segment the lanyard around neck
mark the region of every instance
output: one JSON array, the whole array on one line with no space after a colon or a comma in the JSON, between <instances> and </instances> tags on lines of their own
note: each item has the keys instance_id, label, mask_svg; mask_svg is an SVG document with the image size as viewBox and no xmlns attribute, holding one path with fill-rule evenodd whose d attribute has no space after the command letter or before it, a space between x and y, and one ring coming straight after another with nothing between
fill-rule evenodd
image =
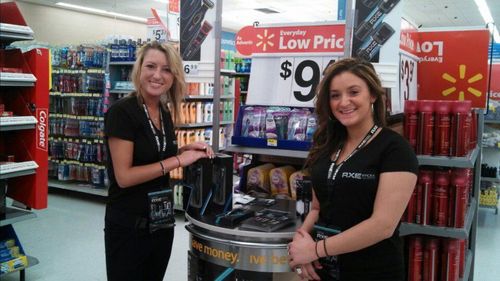
<instances>
[{"instance_id":1,"label":"lanyard around neck","mask_svg":"<svg viewBox=\"0 0 500 281\"><path fill-rule=\"evenodd\" d=\"M339 158L343 145L338 149L332 162L329 168L328 175L328 179L332 180L332 181L336 179L337 174L341 167L347 160L364 146L365 146L367 142L368 142L378 129L378 125L375 124L369 131L358 145L342 162L337 165L336 164L336 163Z\"/></svg>"},{"instance_id":2,"label":"lanyard around neck","mask_svg":"<svg viewBox=\"0 0 500 281\"><path fill-rule=\"evenodd\" d=\"M146 115L148 119L149 124L156 141L157 146L159 154L162 155L166 150L166 137L161 110L162 109L159 109L160 117L160 124L162 136L162 141L163 139L162 147L160 144L160 140L156 130L155 129L152 121L150 117L149 113L145 104L143 104L143 107Z\"/></svg>"}]
</instances>

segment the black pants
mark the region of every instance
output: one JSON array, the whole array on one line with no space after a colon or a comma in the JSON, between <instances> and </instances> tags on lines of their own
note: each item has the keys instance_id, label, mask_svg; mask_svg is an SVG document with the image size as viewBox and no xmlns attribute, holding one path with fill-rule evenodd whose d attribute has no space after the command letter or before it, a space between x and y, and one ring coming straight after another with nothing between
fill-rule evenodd
<instances>
[{"instance_id":1,"label":"black pants","mask_svg":"<svg viewBox=\"0 0 500 281\"><path fill-rule=\"evenodd\" d=\"M174 228L164 229L156 231L151 234L147 228L132 228L124 226L105 220L105 249L106 257L107 277L109 281L126 281L124 280L137 281L154 280L161 281L164 277L171 253L174 236Z\"/></svg>"}]
</instances>

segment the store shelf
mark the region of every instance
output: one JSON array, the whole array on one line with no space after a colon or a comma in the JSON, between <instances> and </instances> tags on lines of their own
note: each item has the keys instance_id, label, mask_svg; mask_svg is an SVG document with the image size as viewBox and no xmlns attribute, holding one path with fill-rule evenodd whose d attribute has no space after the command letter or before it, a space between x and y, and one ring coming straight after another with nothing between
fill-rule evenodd
<instances>
[{"instance_id":1,"label":"store shelf","mask_svg":"<svg viewBox=\"0 0 500 281\"><path fill-rule=\"evenodd\" d=\"M240 94L244 95L248 93L248 91L240 91Z\"/></svg>"},{"instance_id":2,"label":"store shelf","mask_svg":"<svg viewBox=\"0 0 500 281\"><path fill-rule=\"evenodd\" d=\"M286 157L299 158L303 159L307 157L309 152L307 151L290 150L266 148L243 147L242 146L231 145L227 147L226 146L225 151L236 153L253 154L264 155L277 156Z\"/></svg>"},{"instance_id":3,"label":"store shelf","mask_svg":"<svg viewBox=\"0 0 500 281\"><path fill-rule=\"evenodd\" d=\"M206 122L204 123L196 123L182 124L178 125L178 128L190 128L207 127L212 127L214 123L210 122ZM230 125L234 123L233 121L222 121L221 120L220 125Z\"/></svg>"},{"instance_id":4,"label":"store shelf","mask_svg":"<svg viewBox=\"0 0 500 281\"><path fill-rule=\"evenodd\" d=\"M18 73L4 72L0 72L0 86L6 86L13 87L11 86L22 87L29 87L34 86L34 84L37 80L35 76L33 74L29 73Z\"/></svg>"},{"instance_id":5,"label":"store shelf","mask_svg":"<svg viewBox=\"0 0 500 281\"><path fill-rule=\"evenodd\" d=\"M489 120L485 119L484 122L486 124L500 124L500 120Z\"/></svg>"},{"instance_id":6,"label":"store shelf","mask_svg":"<svg viewBox=\"0 0 500 281\"><path fill-rule=\"evenodd\" d=\"M15 208L5 207L5 212L4 214L0 214L0 227L12 224L26 220L31 219L36 217L36 214L32 212Z\"/></svg>"},{"instance_id":7,"label":"store shelf","mask_svg":"<svg viewBox=\"0 0 500 281\"><path fill-rule=\"evenodd\" d=\"M221 69L220 72L221 75L232 75L236 74L236 71L235 70L227 69Z\"/></svg>"},{"instance_id":8,"label":"store shelf","mask_svg":"<svg viewBox=\"0 0 500 281\"><path fill-rule=\"evenodd\" d=\"M479 153L479 147L477 147L469 153L466 157L457 157L435 156L417 155L418 162L420 166L424 165L431 166L443 166L447 167L468 168L473 168L477 157Z\"/></svg>"},{"instance_id":9,"label":"store shelf","mask_svg":"<svg viewBox=\"0 0 500 281\"><path fill-rule=\"evenodd\" d=\"M481 177L481 181L491 182L496 183L500 183L500 178L486 177Z\"/></svg>"},{"instance_id":10,"label":"store shelf","mask_svg":"<svg viewBox=\"0 0 500 281\"><path fill-rule=\"evenodd\" d=\"M34 129L37 122L36 118L33 116L8 116L6 117L0 117L0 131L25 130L23 129Z\"/></svg>"},{"instance_id":11,"label":"store shelf","mask_svg":"<svg viewBox=\"0 0 500 281\"><path fill-rule=\"evenodd\" d=\"M135 62L136 61L111 61L110 60L109 65L128 65L133 66Z\"/></svg>"},{"instance_id":12,"label":"store shelf","mask_svg":"<svg viewBox=\"0 0 500 281\"><path fill-rule=\"evenodd\" d=\"M17 177L26 175L33 174L37 171L34 170L39 167L35 161L25 161L23 162L17 162L1 164L0 167L0 179L4 179Z\"/></svg>"},{"instance_id":13,"label":"store shelf","mask_svg":"<svg viewBox=\"0 0 500 281\"><path fill-rule=\"evenodd\" d=\"M10 42L22 40L32 40L34 39L33 35L34 33L32 29L28 26L26 26L4 23L0 23L0 41L5 42Z\"/></svg>"},{"instance_id":14,"label":"store shelf","mask_svg":"<svg viewBox=\"0 0 500 281\"><path fill-rule=\"evenodd\" d=\"M185 99L190 100L213 100L214 98L214 96L210 95L189 95L185 97ZM234 96L230 95L224 95L219 97L221 98L219 99L234 99Z\"/></svg>"},{"instance_id":15,"label":"store shelf","mask_svg":"<svg viewBox=\"0 0 500 281\"><path fill-rule=\"evenodd\" d=\"M123 90L113 89L108 91L110 92L108 93L115 94L128 94L132 92L133 91L135 90L133 89Z\"/></svg>"},{"instance_id":16,"label":"store shelf","mask_svg":"<svg viewBox=\"0 0 500 281\"><path fill-rule=\"evenodd\" d=\"M470 279L470 275L472 266L473 258L473 252L469 250L468 250L466 254L465 261L465 267L463 277L458 280L461 281L466 281Z\"/></svg>"},{"instance_id":17,"label":"store shelf","mask_svg":"<svg viewBox=\"0 0 500 281\"><path fill-rule=\"evenodd\" d=\"M233 76L238 77L245 77L250 76L250 72L235 72L233 75Z\"/></svg>"},{"instance_id":18,"label":"store shelf","mask_svg":"<svg viewBox=\"0 0 500 281\"><path fill-rule=\"evenodd\" d=\"M91 184L78 182L68 181L61 181L53 179L49 179L48 182L48 186L54 188L79 192L90 194L107 197L108 195L108 189L106 188L97 188L93 185Z\"/></svg>"},{"instance_id":19,"label":"store shelf","mask_svg":"<svg viewBox=\"0 0 500 281\"><path fill-rule=\"evenodd\" d=\"M451 238L462 239L468 239L469 235L469 231L474 220L477 203L476 199L472 198L469 208L468 208L465 220L465 227L461 228L443 227L428 225L424 225L409 223L401 223L399 228L400 236L404 236L416 234L420 234Z\"/></svg>"}]
</instances>

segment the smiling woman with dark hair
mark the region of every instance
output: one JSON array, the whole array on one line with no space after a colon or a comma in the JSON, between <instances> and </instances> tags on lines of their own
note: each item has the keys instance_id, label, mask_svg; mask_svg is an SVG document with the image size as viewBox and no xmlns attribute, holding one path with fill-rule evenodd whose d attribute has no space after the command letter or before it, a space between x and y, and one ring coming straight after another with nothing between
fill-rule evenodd
<instances>
[{"instance_id":1,"label":"smiling woman with dark hair","mask_svg":"<svg viewBox=\"0 0 500 281\"><path fill-rule=\"evenodd\" d=\"M313 185L313 208L289 245L289 265L305 280L352 280L367 281L371 280L400 281L405 280L402 242L399 237L397 227L416 183L418 166L416 157L406 140L395 132L385 127L385 114L384 91L373 67L370 63L357 59L349 58L338 61L328 67L318 89L316 104L316 112L318 116L318 126L306 164L310 172Z\"/></svg>"}]
</instances>

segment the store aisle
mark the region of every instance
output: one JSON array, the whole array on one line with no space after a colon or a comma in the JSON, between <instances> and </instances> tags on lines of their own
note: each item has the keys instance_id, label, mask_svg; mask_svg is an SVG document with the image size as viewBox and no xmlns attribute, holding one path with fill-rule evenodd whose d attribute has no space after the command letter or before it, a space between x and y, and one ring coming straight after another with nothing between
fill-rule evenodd
<instances>
[{"instance_id":1,"label":"store aisle","mask_svg":"<svg viewBox=\"0 0 500 281\"><path fill-rule=\"evenodd\" d=\"M106 281L106 276L103 233L105 207L103 198L84 194L60 190L49 189L48 208L40 211L35 211L37 218L17 223L13 225L25 251L30 255L36 257L40 263L26 270L26 281ZM184 217L180 215L177 218L177 224L174 242L172 258L168 268L165 280L172 281L181 281L187 279L187 256L188 234L184 227ZM19 273L13 273L1 278L2 281L19 281Z\"/></svg>"},{"instance_id":2,"label":"store aisle","mask_svg":"<svg viewBox=\"0 0 500 281\"><path fill-rule=\"evenodd\" d=\"M26 281L106 281L103 233L104 199L98 197L77 193L51 189L49 193L49 206L46 210L36 211L37 218L14 224L15 229L24 248L27 253L39 259L39 264L26 270ZM479 209L476 269L475 281L495 281L500 280L500 269L498 265L500 261L500 215L494 215L494 211L490 209ZM164 281L182 281L187 279L187 263L188 233L185 229L183 216L178 215L172 258ZM15 273L2 277L2 281L19 281L19 275Z\"/></svg>"}]
</instances>

